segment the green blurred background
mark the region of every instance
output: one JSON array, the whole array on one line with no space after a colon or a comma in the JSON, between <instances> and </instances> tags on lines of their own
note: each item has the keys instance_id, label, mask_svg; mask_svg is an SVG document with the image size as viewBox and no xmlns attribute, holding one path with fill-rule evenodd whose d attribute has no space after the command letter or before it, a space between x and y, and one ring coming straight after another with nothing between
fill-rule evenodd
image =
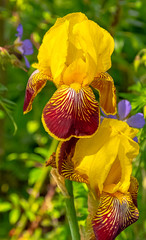
<instances>
[{"instance_id":1,"label":"green blurred background","mask_svg":"<svg viewBox=\"0 0 146 240\"><path fill-rule=\"evenodd\" d=\"M33 71L33 67L26 72L19 68L7 63L0 66L0 176L0 240L5 240L9 239L14 240L50 240L48 239L70 240L71 236L65 213L65 206L63 197L60 192L50 174L50 168L45 168L45 162L49 157L52 152L52 147L57 143L44 131L41 121L41 115L43 108L52 95L56 88L53 84L48 82L46 87L39 94L34 102L32 111L28 115L23 115L23 104L26 84L29 77ZM146 12L145 1L135 0L54 0L1 0L0 11L0 46L11 45L15 40L16 28L20 22L23 26L24 30L23 39L31 38L34 48L34 54L28 57L31 64L37 61L37 49L41 43L43 35L54 23L57 17L61 17L69 13L81 11L86 14L88 18L93 20L111 33L115 41L115 50L112 56L112 67L109 72L114 79L117 90L117 95L119 100L124 98L130 100L133 114L145 111L144 105L146 105ZM145 138L146 126L139 134L139 138L141 150L139 156L134 161L133 166L133 174L138 178L139 184L138 204L140 212L140 218L135 224L129 227L117 237L117 240L142 240L146 239L146 156L145 149L146 143ZM87 215L87 185L74 183L75 202L79 224L83 226Z\"/></svg>"}]
</instances>

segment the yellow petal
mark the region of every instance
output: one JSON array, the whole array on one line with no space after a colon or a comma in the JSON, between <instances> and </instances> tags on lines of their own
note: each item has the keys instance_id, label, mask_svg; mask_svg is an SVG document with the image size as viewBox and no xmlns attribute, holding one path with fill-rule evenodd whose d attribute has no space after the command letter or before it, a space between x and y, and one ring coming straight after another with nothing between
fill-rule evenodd
<instances>
[{"instance_id":1,"label":"yellow petal","mask_svg":"<svg viewBox=\"0 0 146 240\"><path fill-rule=\"evenodd\" d=\"M61 80L61 74L65 66L66 58L67 54L68 42L68 31L69 23L67 20L64 22L59 24L52 27L45 35L43 39L43 42L39 50L38 58L41 69L45 70L50 69L52 76L56 85L58 85ZM57 83L56 81L57 78Z\"/></svg>"},{"instance_id":2,"label":"yellow petal","mask_svg":"<svg viewBox=\"0 0 146 240\"><path fill-rule=\"evenodd\" d=\"M135 142L132 140L126 139L123 135L121 138L121 144L118 155L119 158L122 171L120 183L119 187L119 191L123 192L123 193L127 192L130 185L130 178L132 171L132 165L131 163L134 158L138 155L139 151L139 145Z\"/></svg>"},{"instance_id":3,"label":"yellow petal","mask_svg":"<svg viewBox=\"0 0 146 240\"><path fill-rule=\"evenodd\" d=\"M83 82L83 86L89 85L101 70L103 73L111 67L111 55L113 51L114 47L114 43L113 39L109 33L105 30L100 27L95 23L87 19L85 15L81 13L74 13L66 16L62 18L57 19L55 25L46 33L44 37L43 42L39 50L38 58L39 62L39 70L42 71L42 70L47 74L48 72L52 74L55 83L57 87L62 84L66 84L68 85L73 82ZM66 69L68 73L65 77L65 82L63 79L64 72ZM80 68L80 58L82 61L82 65ZM70 75L71 79L68 79Z\"/></svg>"},{"instance_id":4,"label":"yellow petal","mask_svg":"<svg viewBox=\"0 0 146 240\"><path fill-rule=\"evenodd\" d=\"M89 139L80 139L77 143L75 148L75 152L72 161L74 162L75 168L80 174L86 174L89 179L89 183L94 193L98 194L98 190L101 194L102 190L112 193L116 192L118 190L122 192L127 192L130 184L130 177L132 169L132 165L131 162L133 158L137 156L139 149L138 144L131 139L131 132L130 128L127 123L114 119L104 119L98 131L94 136Z\"/></svg>"},{"instance_id":5,"label":"yellow petal","mask_svg":"<svg viewBox=\"0 0 146 240\"><path fill-rule=\"evenodd\" d=\"M113 165L109 173L105 182L104 183L104 191L111 193L113 193L117 191L118 190L124 193L127 191L130 185L130 178L132 170L132 160L138 155L139 151L139 146L134 140L133 142L133 137L137 134L137 130L130 127L129 126L126 122L119 121L117 120L111 119L110 124L112 128L114 125L113 134L116 130L118 135L119 133L120 142L117 159L116 160ZM105 123L107 122L107 124L108 124L107 120Z\"/></svg>"},{"instance_id":6,"label":"yellow petal","mask_svg":"<svg viewBox=\"0 0 146 240\"><path fill-rule=\"evenodd\" d=\"M82 22L75 25L73 29L73 32L77 40L75 44L78 49L82 49L85 53L92 57L93 61L95 62L96 68L94 71L95 77L98 73L107 71L111 66L111 55L113 51L114 47L114 43L113 39L109 33L94 22L89 20L86 20Z\"/></svg>"},{"instance_id":7,"label":"yellow petal","mask_svg":"<svg viewBox=\"0 0 146 240\"><path fill-rule=\"evenodd\" d=\"M115 192L113 191L117 191L118 187L121 177L122 172L120 162L118 156L112 165L107 177L105 181L104 180L104 184L103 191L110 193Z\"/></svg>"},{"instance_id":8,"label":"yellow petal","mask_svg":"<svg viewBox=\"0 0 146 240\"><path fill-rule=\"evenodd\" d=\"M112 165L115 160L118 153L118 149L120 140L117 136L111 137L112 132L110 128L104 128L104 124L101 124L101 126L98 131L92 138L79 140L76 145L75 152L73 159L74 165L75 163L76 168L81 174L85 173L89 178L89 181L92 189L96 191L97 187L101 193L103 189L103 184L109 172Z\"/></svg>"},{"instance_id":9,"label":"yellow petal","mask_svg":"<svg viewBox=\"0 0 146 240\"><path fill-rule=\"evenodd\" d=\"M98 192L99 189L100 194L103 190L103 186L106 179L109 173L111 168L115 161L118 153L120 140L117 135L105 143L102 148L98 151L96 155L94 155L94 156L91 167L90 168L89 175L89 179L90 185L93 190ZM113 149L112 151L110 150Z\"/></svg>"},{"instance_id":10,"label":"yellow petal","mask_svg":"<svg viewBox=\"0 0 146 240\"><path fill-rule=\"evenodd\" d=\"M100 101L100 105L102 109L105 113L106 114L116 114L117 111L116 106L116 90L114 84L114 82L111 76L107 73L100 73L94 80L91 84L92 87L99 91Z\"/></svg>"},{"instance_id":11,"label":"yellow petal","mask_svg":"<svg viewBox=\"0 0 146 240\"><path fill-rule=\"evenodd\" d=\"M70 30L72 30L72 28L75 24L83 21L89 19L85 16L86 15L80 12L75 12L77 13L72 13L68 14L65 16L61 18L58 18L56 21L55 26L66 21L67 20L69 21L70 25Z\"/></svg>"},{"instance_id":12,"label":"yellow petal","mask_svg":"<svg viewBox=\"0 0 146 240\"><path fill-rule=\"evenodd\" d=\"M63 82L68 85L69 85L75 82L75 81L81 84L82 84L87 75L86 63L80 58L76 60L71 63L66 69L63 76Z\"/></svg>"},{"instance_id":13,"label":"yellow petal","mask_svg":"<svg viewBox=\"0 0 146 240\"><path fill-rule=\"evenodd\" d=\"M127 123L119 120L114 119L110 119L110 122L108 119L104 119L105 123L104 121L104 125L112 127L114 130L120 133L131 140L133 143L134 145L134 141L132 139L136 136L139 131L138 129L130 127ZM137 145L138 147L138 144Z\"/></svg>"}]
</instances>

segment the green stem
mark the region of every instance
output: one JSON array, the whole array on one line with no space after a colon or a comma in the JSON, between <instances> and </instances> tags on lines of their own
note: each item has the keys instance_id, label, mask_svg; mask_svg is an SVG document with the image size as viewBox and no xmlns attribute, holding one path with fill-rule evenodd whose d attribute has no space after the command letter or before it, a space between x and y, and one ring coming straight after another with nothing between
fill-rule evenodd
<instances>
[{"instance_id":1,"label":"green stem","mask_svg":"<svg viewBox=\"0 0 146 240\"><path fill-rule=\"evenodd\" d=\"M78 224L76 214L74 202L73 190L72 181L68 180L65 180L66 189L67 189L69 196L65 198L66 206L67 215L70 228L71 232L72 240L80 240L80 237Z\"/></svg>"}]
</instances>

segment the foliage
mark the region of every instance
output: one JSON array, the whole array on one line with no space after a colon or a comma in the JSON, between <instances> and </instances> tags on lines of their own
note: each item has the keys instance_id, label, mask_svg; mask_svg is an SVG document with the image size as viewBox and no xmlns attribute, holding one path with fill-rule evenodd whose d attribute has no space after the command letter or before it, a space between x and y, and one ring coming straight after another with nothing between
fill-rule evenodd
<instances>
[{"instance_id":1,"label":"foliage","mask_svg":"<svg viewBox=\"0 0 146 240\"><path fill-rule=\"evenodd\" d=\"M0 91L0 162L1 160L0 169L1 173L0 178L1 185L0 192L0 211L1 215L0 232L0 239L4 240L9 239L15 240L14 233L18 235L22 234L20 239L44 240L49 239L69 240L71 237L69 227L66 220L64 199L50 174L50 168L45 168L45 162L51 154L52 144L55 144L52 139L43 129L40 118L42 110L48 100L56 89L53 83L47 83L47 87L43 90L35 100L33 106L33 110L27 115L22 115L25 89L28 78L33 70L23 71L24 66L21 56L12 56L7 58L0 69L0 76L1 80ZM49 1L45 0L40 1L34 0L10 0L5 2L0 7L0 29L2 34L0 36L0 44L2 47L13 44L15 40L16 29L19 23L23 24L24 32L24 39L30 38L34 46L34 54L28 57L30 63L36 62L37 50L44 34L54 23L57 17L61 17L70 12L79 11L83 12L91 19L98 23L112 34L115 40L115 49L112 59L113 64L110 73L114 80L117 89L118 99L128 99L132 105L132 113L144 112L146 119L146 76L145 72L146 62L146 38L145 40L146 30L144 23L146 22L145 5L144 0L128 0L124 1L104 0L81 0L77 1L65 0L53 0ZM140 218L137 223L129 227L117 237L117 240L137 240L146 238L146 216L145 218L146 207L145 203L146 199L146 142L145 138L146 126L139 133L139 138L141 151L138 157L134 162L133 174L137 176L139 183L138 205L140 210ZM78 214L78 220L80 225L84 225L85 219L87 215L87 187L83 184L78 185L74 183L75 202ZM18 60L18 64L12 59Z\"/></svg>"}]
</instances>

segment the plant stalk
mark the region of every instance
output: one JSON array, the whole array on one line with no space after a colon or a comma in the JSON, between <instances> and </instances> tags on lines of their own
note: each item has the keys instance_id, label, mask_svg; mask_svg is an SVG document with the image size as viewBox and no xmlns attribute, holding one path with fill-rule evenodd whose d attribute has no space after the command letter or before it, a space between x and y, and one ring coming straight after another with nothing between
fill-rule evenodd
<instances>
[{"instance_id":1,"label":"plant stalk","mask_svg":"<svg viewBox=\"0 0 146 240\"><path fill-rule=\"evenodd\" d=\"M73 188L72 181L66 179L65 182L66 188L68 192L69 196L65 198L66 206L66 208L67 216L70 228L72 239L73 240L80 240L79 228L78 225L76 213L75 208L74 201Z\"/></svg>"}]
</instances>

